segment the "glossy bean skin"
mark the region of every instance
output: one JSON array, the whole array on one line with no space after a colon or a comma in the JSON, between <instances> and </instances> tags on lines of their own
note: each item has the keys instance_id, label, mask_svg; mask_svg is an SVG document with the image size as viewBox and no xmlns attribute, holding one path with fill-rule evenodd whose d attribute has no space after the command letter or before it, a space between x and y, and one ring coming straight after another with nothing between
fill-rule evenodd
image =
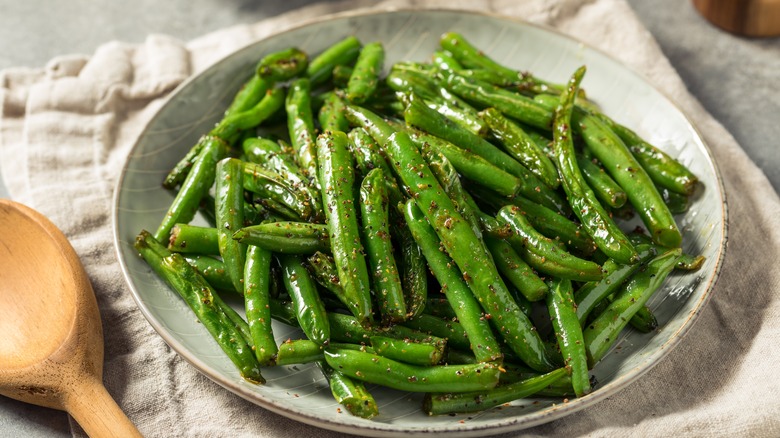
<instances>
[{"instance_id":1,"label":"glossy bean skin","mask_svg":"<svg viewBox=\"0 0 780 438\"><path fill-rule=\"evenodd\" d=\"M326 349L325 358L329 365L349 377L370 383L378 384L403 391L418 392L440 392L444 391L461 392L489 389L497 384L500 371L498 366L493 363L484 363L464 365L442 365L426 367L410 365L365 352L345 349Z\"/></svg>"},{"instance_id":2,"label":"glossy bean skin","mask_svg":"<svg viewBox=\"0 0 780 438\"><path fill-rule=\"evenodd\" d=\"M388 201L385 189L385 176L380 168L369 171L360 186L360 207L364 242L379 311L385 324L392 324L404 321L407 317L407 312L404 293L395 259L389 224Z\"/></svg>"},{"instance_id":3,"label":"glossy bean skin","mask_svg":"<svg viewBox=\"0 0 780 438\"><path fill-rule=\"evenodd\" d=\"M260 224L242 228L233 234L233 239L246 244L257 246L276 253L289 254L313 254L318 251L330 252L330 240L327 225L299 222L279 221Z\"/></svg>"},{"instance_id":4,"label":"glossy bean skin","mask_svg":"<svg viewBox=\"0 0 780 438\"><path fill-rule=\"evenodd\" d=\"M340 281L346 297L351 301L350 311L362 323L367 323L373 320L369 276L359 229L356 202L356 198L353 193L354 181L353 161L349 153L347 134L340 131L327 131L318 137L317 144L320 183L322 187L323 204L326 213L331 244L331 251L337 266Z\"/></svg>"},{"instance_id":5,"label":"glossy bean skin","mask_svg":"<svg viewBox=\"0 0 780 438\"><path fill-rule=\"evenodd\" d=\"M273 334L270 307L271 268L272 252L251 245L247 250L244 274L244 301L246 318L253 343L255 355L260 365L267 366L275 364L278 348Z\"/></svg>"},{"instance_id":6,"label":"glossy bean skin","mask_svg":"<svg viewBox=\"0 0 780 438\"><path fill-rule=\"evenodd\" d=\"M233 239L234 232L241 228L244 222L243 164L240 160L233 158L227 158L217 163L216 170L215 209L218 234L219 251L227 272L233 283L235 290L242 294L244 290L244 269L246 261L247 245L239 241Z\"/></svg>"},{"instance_id":7,"label":"glossy bean skin","mask_svg":"<svg viewBox=\"0 0 780 438\"><path fill-rule=\"evenodd\" d=\"M372 418L379 414L377 404L373 397L362 382L349 378L342 373L335 370L323 360L317 362L318 366L327 380L330 388L335 400L347 409L351 414L361 418L368 419Z\"/></svg>"},{"instance_id":8,"label":"glossy bean skin","mask_svg":"<svg viewBox=\"0 0 780 438\"><path fill-rule=\"evenodd\" d=\"M563 356L565 368L570 373L575 394L579 397L588 394L591 390L588 363L582 329L576 314L576 304L573 297L572 285L570 280L555 279L551 281L550 292L547 296L547 305L559 348Z\"/></svg>"},{"instance_id":9,"label":"glossy bean skin","mask_svg":"<svg viewBox=\"0 0 780 438\"><path fill-rule=\"evenodd\" d=\"M533 257L525 257L526 262L538 270L557 277L582 281L588 281L601 279L603 274L600 266L594 262L574 256L559 247L556 242L535 230L525 218L518 206L505 206L499 212L497 218L502 222L509 225L511 230L517 237L509 242L520 242L522 247L515 249L522 251L521 255L526 255L530 253ZM540 258L543 262L539 263Z\"/></svg>"},{"instance_id":10,"label":"glossy bean skin","mask_svg":"<svg viewBox=\"0 0 780 438\"><path fill-rule=\"evenodd\" d=\"M300 256L290 255L280 255L278 259L282 268L284 285L295 307L298 322L308 339L319 345L327 345L330 340L330 329L326 311L317 291L316 284L306 269Z\"/></svg>"},{"instance_id":11,"label":"glossy bean skin","mask_svg":"<svg viewBox=\"0 0 780 438\"><path fill-rule=\"evenodd\" d=\"M486 410L512 401L531 396L541 391L566 375L565 369L560 368L546 374L506 385L499 386L491 390L474 392L454 393L449 391L442 394L428 394L423 403L423 410L430 415L438 415L473 412Z\"/></svg>"},{"instance_id":12,"label":"glossy bean skin","mask_svg":"<svg viewBox=\"0 0 780 438\"><path fill-rule=\"evenodd\" d=\"M681 248L675 248L658 255L638 272L620 289L615 298L603 312L592 322L588 324L583 333L588 356L588 363L591 368L603 358L617 339L619 334L636 312L645 305L647 301L660 286L674 267L681 253Z\"/></svg>"},{"instance_id":13,"label":"glossy bean skin","mask_svg":"<svg viewBox=\"0 0 780 438\"><path fill-rule=\"evenodd\" d=\"M187 262L179 253L171 253L148 232L142 231L136 239L135 247L149 265L171 288L175 290L188 305L221 348L236 366L244 379L257 384L266 383L260 372L260 367L250 347L246 342L243 335L224 313L217 303L218 296L212 287Z\"/></svg>"},{"instance_id":14,"label":"glossy bean skin","mask_svg":"<svg viewBox=\"0 0 780 438\"><path fill-rule=\"evenodd\" d=\"M361 104L365 102L373 95L377 88L379 81L379 75L382 70L385 55L384 46L379 42L372 42L364 45L359 54L348 82L346 90L346 97L352 103L357 104Z\"/></svg>"},{"instance_id":15,"label":"glossy bean skin","mask_svg":"<svg viewBox=\"0 0 780 438\"><path fill-rule=\"evenodd\" d=\"M571 78L567 91L561 95L560 104L555 112L553 151L561 180L572 210L588 233L602 252L615 260L626 264L635 262L637 258L636 252L628 239L597 200L595 195L585 182L577 163L573 143L573 135L571 127L572 115L574 108L574 100L581 80L585 73L585 67L580 67Z\"/></svg>"},{"instance_id":16,"label":"glossy bean skin","mask_svg":"<svg viewBox=\"0 0 780 438\"><path fill-rule=\"evenodd\" d=\"M385 145L385 151L395 171L411 191L414 198L428 221L433 227L449 254L461 270L464 278L480 302L485 312L491 314L491 322L496 324L502 335L516 353L534 369L545 370L553 367L542 342L530 321L519 309L500 277L493 263L484 263L484 248L472 229L440 186L412 141L407 134L400 132L393 135Z\"/></svg>"}]
</instances>

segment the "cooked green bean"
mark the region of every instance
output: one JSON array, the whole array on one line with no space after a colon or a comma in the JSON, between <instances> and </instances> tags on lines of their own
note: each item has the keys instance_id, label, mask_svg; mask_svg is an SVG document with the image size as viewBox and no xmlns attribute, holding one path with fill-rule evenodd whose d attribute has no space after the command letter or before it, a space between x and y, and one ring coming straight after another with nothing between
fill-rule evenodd
<instances>
[{"instance_id":1,"label":"cooked green bean","mask_svg":"<svg viewBox=\"0 0 780 438\"><path fill-rule=\"evenodd\" d=\"M216 164L227 155L227 148L223 141L216 139L212 139L205 145L197 156L191 169L184 180L180 189L164 217L160 225L154 234L155 239L159 241L168 241L171 228L178 223L188 223L193 219L203 197L209 190L214 183L216 172Z\"/></svg>"},{"instance_id":2,"label":"cooked green bean","mask_svg":"<svg viewBox=\"0 0 780 438\"><path fill-rule=\"evenodd\" d=\"M192 254L184 254L185 260L199 272L204 278L214 289L222 291L235 291L232 281L226 271L224 262L208 255Z\"/></svg>"},{"instance_id":3,"label":"cooked green bean","mask_svg":"<svg viewBox=\"0 0 780 438\"><path fill-rule=\"evenodd\" d=\"M647 301L660 286L674 267L681 253L681 248L675 248L657 256L632 277L620 290L613 301L609 305L593 322L589 323L583 333L588 356L588 363L591 368L601 360L617 340L619 334L635 313L645 305Z\"/></svg>"},{"instance_id":4,"label":"cooked green bean","mask_svg":"<svg viewBox=\"0 0 780 438\"><path fill-rule=\"evenodd\" d=\"M148 232L142 231L136 239L135 247L153 270L173 289L180 295L196 315L198 319L214 338L218 344L239 370L243 378L253 383L266 383L260 372L259 365L251 350L240 331L231 323L215 302L216 293L213 289L186 261L179 253L171 253Z\"/></svg>"},{"instance_id":5,"label":"cooked green bean","mask_svg":"<svg viewBox=\"0 0 780 438\"><path fill-rule=\"evenodd\" d=\"M212 255L219 255L218 229L211 227L205 227L181 223L177 223L171 229L168 247L172 252L201 254Z\"/></svg>"},{"instance_id":6,"label":"cooked green bean","mask_svg":"<svg viewBox=\"0 0 780 438\"><path fill-rule=\"evenodd\" d=\"M445 390L445 394L427 394L423 403L423 410L429 415L439 415L470 412L486 410L516 400L530 396L540 391L566 375L565 369L560 368L543 375L514 383L496 387L486 391L456 393Z\"/></svg>"},{"instance_id":7,"label":"cooked green bean","mask_svg":"<svg viewBox=\"0 0 780 438\"><path fill-rule=\"evenodd\" d=\"M622 263L632 263L636 261L637 255L635 250L625 235L609 216L585 182L578 165L574 151L571 123L574 101L580 83L585 73L584 65L575 72L570 81L567 91L561 95L560 104L555 112L554 135L553 149L555 156L556 162L563 186L574 213L580 220L586 231L604 254Z\"/></svg>"},{"instance_id":8,"label":"cooked green bean","mask_svg":"<svg viewBox=\"0 0 780 438\"><path fill-rule=\"evenodd\" d=\"M318 137L317 146L320 179L331 244L331 251L336 263L340 281L346 297L350 300L350 310L361 323L367 323L373 320L368 271L362 245L355 202L356 198L353 193L354 180L353 161L349 152L347 135L340 131L327 131Z\"/></svg>"},{"instance_id":9,"label":"cooked green bean","mask_svg":"<svg viewBox=\"0 0 780 438\"><path fill-rule=\"evenodd\" d=\"M361 104L367 101L373 95L377 88L384 61L385 52L382 43L378 42L372 42L363 46L354 65L353 72L348 82L346 90L346 97L352 103L357 104Z\"/></svg>"},{"instance_id":10,"label":"cooked green bean","mask_svg":"<svg viewBox=\"0 0 780 438\"><path fill-rule=\"evenodd\" d=\"M330 340L330 329L326 312L317 290L316 284L306 269L300 256L290 255L279 255L278 259L282 268L285 287L295 307L298 322L308 339L319 345L327 345Z\"/></svg>"},{"instance_id":11,"label":"cooked green bean","mask_svg":"<svg viewBox=\"0 0 780 438\"><path fill-rule=\"evenodd\" d=\"M557 169L547 155L544 149L539 146L520 126L506 118L496 108L487 108L481 114L490 129L490 133L497 139L509 154L535 174L548 186L556 189L559 185Z\"/></svg>"},{"instance_id":12,"label":"cooked green bean","mask_svg":"<svg viewBox=\"0 0 780 438\"><path fill-rule=\"evenodd\" d=\"M480 302L485 312L491 315L491 320L514 351L533 368L544 371L552 368L541 339L528 318L520 311L500 277L493 263L484 263L484 250L478 238L432 174L413 142L406 133L399 132L391 136L384 149L395 170L412 193L421 210L432 225L447 251L461 270L464 278Z\"/></svg>"},{"instance_id":13,"label":"cooked green bean","mask_svg":"<svg viewBox=\"0 0 780 438\"><path fill-rule=\"evenodd\" d=\"M273 81L283 81L299 75L306 71L308 64L308 55L298 48L292 47L281 51L272 53L266 56L259 61L256 67L256 74L261 78Z\"/></svg>"},{"instance_id":14,"label":"cooked green bean","mask_svg":"<svg viewBox=\"0 0 780 438\"><path fill-rule=\"evenodd\" d=\"M240 229L233 234L233 238L243 243L260 247L277 253L292 254L312 254L317 251L330 252L330 241L327 225L283 221L258 224Z\"/></svg>"},{"instance_id":15,"label":"cooked green bean","mask_svg":"<svg viewBox=\"0 0 780 438\"><path fill-rule=\"evenodd\" d=\"M490 236L484 236L485 242L500 273L529 301L538 301L544 298L548 290L547 286L531 268L517 253L510 244L503 240Z\"/></svg>"},{"instance_id":16,"label":"cooked green bean","mask_svg":"<svg viewBox=\"0 0 780 438\"><path fill-rule=\"evenodd\" d=\"M551 279L550 292L547 296L547 305L560 350L563 356L565 367L571 376L575 393L578 397L587 394L591 391L587 357L583 337L582 329L576 314L576 305L574 301L571 280Z\"/></svg>"},{"instance_id":17,"label":"cooked green bean","mask_svg":"<svg viewBox=\"0 0 780 438\"><path fill-rule=\"evenodd\" d=\"M247 251L244 273L244 302L247 321L253 344L255 356L262 366L274 365L278 349L273 335L270 306L270 281L272 256L271 252L255 246L250 246Z\"/></svg>"},{"instance_id":18,"label":"cooked green bean","mask_svg":"<svg viewBox=\"0 0 780 438\"><path fill-rule=\"evenodd\" d=\"M342 373L335 370L323 360L316 363L327 380L332 393L336 401L346 408L351 414L364 419L369 419L379 414L377 404L374 398L368 391L363 383L347 377Z\"/></svg>"},{"instance_id":19,"label":"cooked green bean","mask_svg":"<svg viewBox=\"0 0 780 438\"><path fill-rule=\"evenodd\" d=\"M243 164L239 159L227 158L217 163L216 172L215 206L220 254L225 264L226 270L233 283L235 290L242 294L244 290L244 270L247 245L232 238L234 232L241 228L244 223L244 197L242 180L243 176Z\"/></svg>"},{"instance_id":20,"label":"cooked green bean","mask_svg":"<svg viewBox=\"0 0 780 438\"><path fill-rule=\"evenodd\" d=\"M399 339L383 336L371 336L370 341L375 353L380 356L399 361L404 363L423 366L432 366L438 364L444 356L445 349L441 344L435 343L416 342L408 339Z\"/></svg>"},{"instance_id":21,"label":"cooked green bean","mask_svg":"<svg viewBox=\"0 0 780 438\"><path fill-rule=\"evenodd\" d=\"M361 45L360 41L354 36L349 36L327 48L309 62L306 73L314 85L320 84L326 81L331 77L334 67L338 65L347 65L352 63L358 56L360 51Z\"/></svg>"},{"instance_id":22,"label":"cooked green bean","mask_svg":"<svg viewBox=\"0 0 780 438\"><path fill-rule=\"evenodd\" d=\"M586 182L600 201L607 207L614 208L619 208L625 205L627 199L625 191L597 164L581 155L577 155L577 162L584 178Z\"/></svg>"},{"instance_id":23,"label":"cooked green bean","mask_svg":"<svg viewBox=\"0 0 780 438\"><path fill-rule=\"evenodd\" d=\"M525 257L526 262L537 270L557 277L580 281L590 281L602 278L602 271L600 266L594 262L576 257L563 250L551 239L543 235L534 229L522 213L519 207L513 206L506 206L499 211L498 219L509 225L522 243L522 248L515 248L523 257L529 253L536 257ZM544 261L538 264L539 259Z\"/></svg>"},{"instance_id":24,"label":"cooked green bean","mask_svg":"<svg viewBox=\"0 0 780 438\"><path fill-rule=\"evenodd\" d=\"M498 365L491 363L484 363L461 365L441 365L426 367L406 364L373 354L359 351L344 349L326 349L325 358L329 365L349 377L370 383L380 384L387 387L404 391L417 392L462 392L491 389L497 384L500 371Z\"/></svg>"},{"instance_id":25,"label":"cooked green bean","mask_svg":"<svg viewBox=\"0 0 780 438\"><path fill-rule=\"evenodd\" d=\"M404 293L394 255L390 232L387 195L385 189L385 177L380 167L369 172L364 179L360 187L360 207L364 242L373 283L373 288L380 314L384 323L389 325L401 322L407 318L407 312Z\"/></svg>"}]
</instances>

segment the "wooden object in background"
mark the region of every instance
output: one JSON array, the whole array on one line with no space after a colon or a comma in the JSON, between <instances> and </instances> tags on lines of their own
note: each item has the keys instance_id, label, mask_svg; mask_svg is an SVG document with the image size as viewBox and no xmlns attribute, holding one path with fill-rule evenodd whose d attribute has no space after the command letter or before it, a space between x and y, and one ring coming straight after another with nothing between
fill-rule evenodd
<instances>
[{"instance_id":1,"label":"wooden object in background","mask_svg":"<svg viewBox=\"0 0 780 438\"><path fill-rule=\"evenodd\" d=\"M756 37L776 36L780 34L780 0L693 0L694 7L706 18L715 25L729 32L740 35Z\"/></svg>"}]
</instances>

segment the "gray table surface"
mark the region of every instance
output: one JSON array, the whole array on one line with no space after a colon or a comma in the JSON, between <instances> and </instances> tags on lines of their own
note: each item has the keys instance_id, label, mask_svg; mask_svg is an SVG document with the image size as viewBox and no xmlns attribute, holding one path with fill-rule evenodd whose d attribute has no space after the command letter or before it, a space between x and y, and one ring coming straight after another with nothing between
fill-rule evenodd
<instances>
[{"instance_id":1,"label":"gray table surface","mask_svg":"<svg viewBox=\"0 0 780 438\"><path fill-rule=\"evenodd\" d=\"M775 190L780 190L780 101L776 85L780 75L780 38L760 39L739 38L720 31L699 17L688 2L677 0L628 0L642 21L658 42L691 91L711 114L725 126L769 178ZM288 11L313 2L309 0L263 1L241 0L222 1L218 0L138 0L130 2L118 2L110 0L0 0L0 69L21 66L42 67L53 57L64 54L90 54L102 43L113 40L140 44L148 33L163 33L187 40L233 24L250 23ZM0 437L38 437L69 436L69 426L65 413L20 403L0 396ZM0 199L11 196L0 178Z\"/></svg>"}]
</instances>

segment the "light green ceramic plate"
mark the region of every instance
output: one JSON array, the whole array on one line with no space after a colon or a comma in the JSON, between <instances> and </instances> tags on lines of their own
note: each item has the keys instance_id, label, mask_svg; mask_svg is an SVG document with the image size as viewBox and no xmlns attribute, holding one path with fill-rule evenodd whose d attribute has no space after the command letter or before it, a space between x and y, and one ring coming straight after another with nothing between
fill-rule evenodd
<instances>
[{"instance_id":1,"label":"light green ceramic plate","mask_svg":"<svg viewBox=\"0 0 780 438\"><path fill-rule=\"evenodd\" d=\"M685 334L708 299L719 270L726 242L726 206L718 171L706 146L691 124L675 105L638 75L605 54L551 30L507 18L452 11L396 11L384 13L350 14L329 17L260 41L237 52L182 85L149 124L129 156L116 190L114 227L116 246L124 274L142 313L167 343L201 372L234 393L272 411L320 427L362 435L388 436L403 433L422 435L445 432L451 436L480 436L528 427L553 420L592 405L622 389L662 359ZM583 86L604 111L682 161L701 178L704 189L689 212L677 219L684 233L684 251L708 257L704 267L698 272L672 276L649 304L662 324L658 332L645 335L628 330L616 348L593 371L601 385L591 395L563 403L552 399L524 400L505 407L473 415L429 417L419 411L421 396L377 388L373 389L382 414L369 422L340 411L318 370L312 366L282 367L264 370L268 383L261 387L246 383L176 293L168 289L136 255L131 244L140 229L155 230L173 197L159 186L165 173L219 118L226 105L259 58L272 51L294 46L314 54L351 33L365 42L382 41L387 49L387 64L397 60L428 60L442 32L456 30L499 61L553 81L564 82L575 68L584 64L589 67ZM292 329L280 324L275 326L278 342L298 335Z\"/></svg>"}]
</instances>

